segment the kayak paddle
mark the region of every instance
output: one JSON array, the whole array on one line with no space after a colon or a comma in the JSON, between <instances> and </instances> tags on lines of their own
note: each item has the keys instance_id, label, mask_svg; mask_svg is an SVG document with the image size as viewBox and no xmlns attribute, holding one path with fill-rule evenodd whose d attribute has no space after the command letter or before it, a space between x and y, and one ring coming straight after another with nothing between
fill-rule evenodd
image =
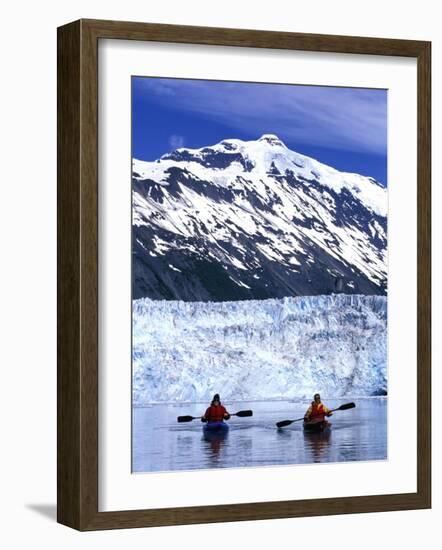
<instances>
[{"instance_id":1,"label":"kayak paddle","mask_svg":"<svg viewBox=\"0 0 442 550\"><path fill-rule=\"evenodd\" d=\"M185 422L189 422L196 419L201 419L202 417L203 416L195 417L189 415L185 415L187 416L178 416L177 418L177 422L181 423ZM253 411L251 410L245 410L230 414L230 416L247 417L253 416Z\"/></svg>"},{"instance_id":2,"label":"kayak paddle","mask_svg":"<svg viewBox=\"0 0 442 550\"><path fill-rule=\"evenodd\" d=\"M276 423L276 426L279 428L285 427L295 422L299 421L304 420L304 417L292 420L284 420ZM334 411L351 409L356 407L355 403L351 402L353 403L350 403L344 404L337 408L331 410L330 412L334 412Z\"/></svg>"}]
</instances>

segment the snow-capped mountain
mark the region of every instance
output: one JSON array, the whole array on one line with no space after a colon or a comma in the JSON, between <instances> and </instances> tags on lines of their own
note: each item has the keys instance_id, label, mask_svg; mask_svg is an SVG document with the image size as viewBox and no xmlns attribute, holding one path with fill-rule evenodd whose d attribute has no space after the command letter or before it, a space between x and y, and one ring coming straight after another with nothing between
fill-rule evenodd
<instances>
[{"instance_id":1,"label":"snow-capped mountain","mask_svg":"<svg viewBox=\"0 0 442 550\"><path fill-rule=\"evenodd\" d=\"M133 298L142 298L193 301L214 301L277 298L288 296L330 294L342 291L348 294L385 294L387 283L387 190L374 179L356 174L345 173L291 150L276 136L267 134L255 141L228 139L212 146L199 149L180 148L151 163L133 159Z\"/></svg>"}]
</instances>

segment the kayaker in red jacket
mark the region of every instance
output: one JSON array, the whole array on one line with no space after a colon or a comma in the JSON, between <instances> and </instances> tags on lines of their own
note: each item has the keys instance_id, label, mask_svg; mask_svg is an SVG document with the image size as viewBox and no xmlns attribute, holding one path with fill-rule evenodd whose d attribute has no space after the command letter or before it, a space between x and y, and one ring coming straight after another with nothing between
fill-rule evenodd
<instances>
[{"instance_id":1,"label":"kayaker in red jacket","mask_svg":"<svg viewBox=\"0 0 442 550\"><path fill-rule=\"evenodd\" d=\"M321 401L320 394L315 394L314 399L305 414L304 419L307 422L313 421L317 422L325 420L325 416L329 417L333 414L330 409L327 408Z\"/></svg>"},{"instance_id":2,"label":"kayaker in red jacket","mask_svg":"<svg viewBox=\"0 0 442 550\"><path fill-rule=\"evenodd\" d=\"M219 394L215 394L211 403L210 407L208 407L204 415L201 419L202 422L221 422L230 419L230 415L226 409L221 403Z\"/></svg>"}]
</instances>

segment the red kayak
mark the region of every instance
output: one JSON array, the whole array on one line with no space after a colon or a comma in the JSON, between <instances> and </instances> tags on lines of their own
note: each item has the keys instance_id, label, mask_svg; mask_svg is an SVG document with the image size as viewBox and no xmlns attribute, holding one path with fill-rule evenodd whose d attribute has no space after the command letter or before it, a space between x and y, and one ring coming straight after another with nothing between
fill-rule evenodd
<instances>
[{"instance_id":1,"label":"red kayak","mask_svg":"<svg viewBox=\"0 0 442 550\"><path fill-rule=\"evenodd\" d=\"M307 421L309 422L304 421L303 427L305 432L321 433L325 431L329 430L332 424L326 420L314 420L312 421Z\"/></svg>"}]
</instances>

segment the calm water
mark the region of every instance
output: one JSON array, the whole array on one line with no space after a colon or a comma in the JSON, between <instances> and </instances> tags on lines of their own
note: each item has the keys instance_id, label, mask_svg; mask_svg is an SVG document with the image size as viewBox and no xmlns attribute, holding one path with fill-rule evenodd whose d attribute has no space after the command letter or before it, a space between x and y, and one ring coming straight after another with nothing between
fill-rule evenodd
<instances>
[{"instance_id":1,"label":"calm water","mask_svg":"<svg viewBox=\"0 0 442 550\"><path fill-rule=\"evenodd\" d=\"M180 424L176 423L176 417L182 415L200 416L205 410L205 404L177 405L156 405L133 409L133 471L138 472L247 467L312 463L379 460L387 459L387 398L366 399L323 400L332 409L347 401L355 401L356 409L335 412L331 419L332 427L329 432L321 434L305 434L299 422L279 430L274 426L277 421L302 417L307 407L306 403L282 401L227 404L229 412L252 408L255 416L248 418L233 417L229 422L230 429L227 436L213 436L209 439L205 438L202 431L203 424L198 420Z\"/></svg>"}]
</instances>

